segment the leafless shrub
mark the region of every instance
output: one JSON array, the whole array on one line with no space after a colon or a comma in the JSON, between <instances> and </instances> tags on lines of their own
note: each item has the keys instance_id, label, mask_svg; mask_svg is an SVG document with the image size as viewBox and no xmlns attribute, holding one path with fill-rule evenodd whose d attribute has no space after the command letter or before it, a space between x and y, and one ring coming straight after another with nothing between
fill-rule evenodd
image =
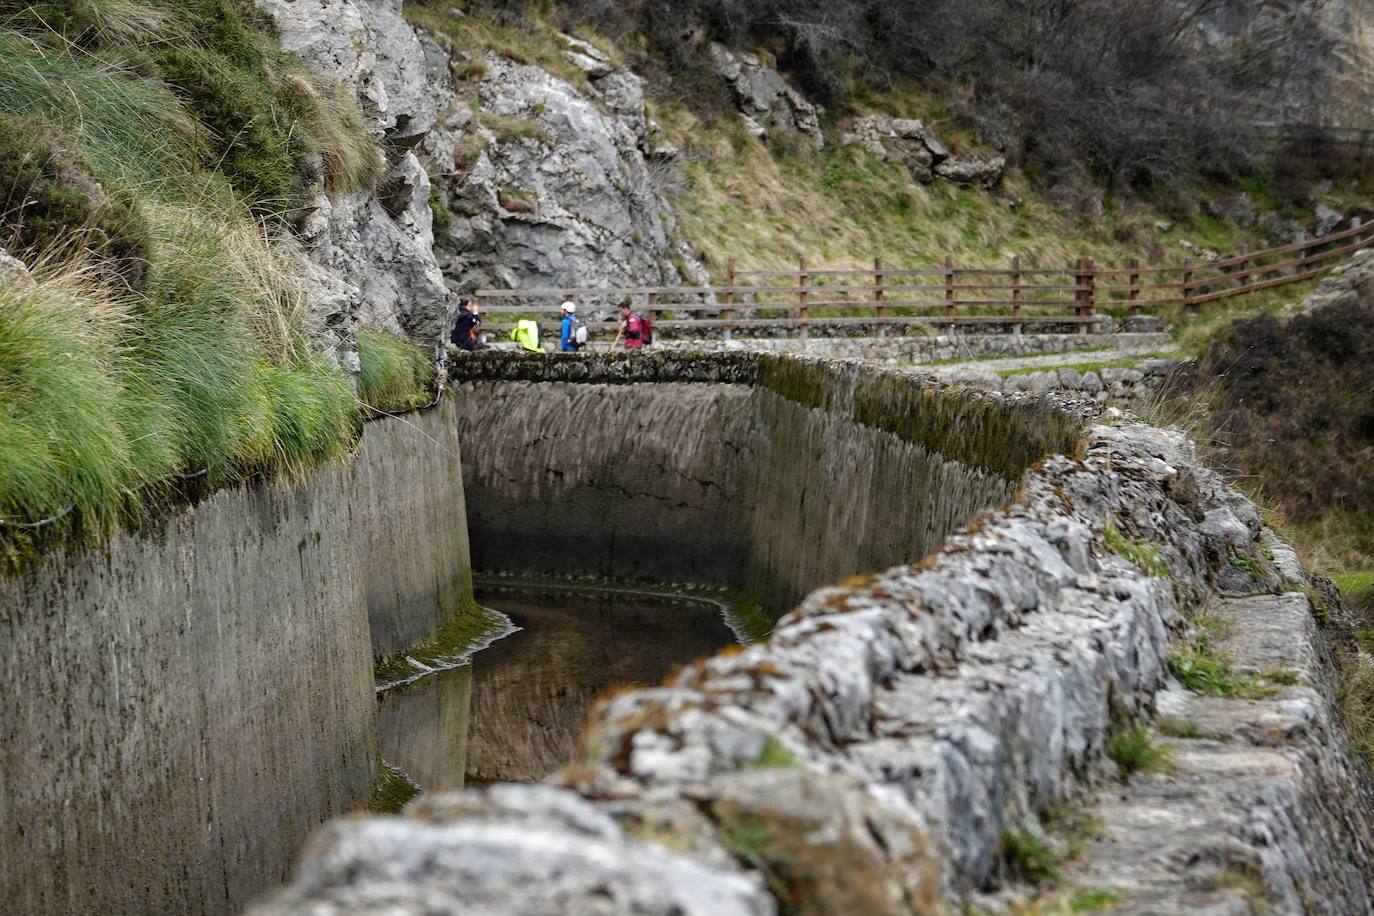
<instances>
[{"instance_id":1,"label":"leafless shrub","mask_svg":"<svg viewBox=\"0 0 1374 916\"><path fill-rule=\"evenodd\" d=\"M1262 23L1242 42L1211 41L1203 26L1228 13L1232 0L978 0L565 0L567 14L591 19L611 34L648 36L644 65L678 74L701 68L700 43L705 37L736 45L765 44L777 49L778 62L811 96L823 102L839 99L862 87L882 87L898 78L955 82L973 89L966 115L985 135L1004 145L1011 156L1036 169L1050 182L1083 166L1115 184L1141 186L1176 184L1199 175L1225 175L1254 169L1262 146L1245 126L1257 117L1265 97L1301 77L1302 56L1291 54L1293 21Z\"/></svg>"}]
</instances>

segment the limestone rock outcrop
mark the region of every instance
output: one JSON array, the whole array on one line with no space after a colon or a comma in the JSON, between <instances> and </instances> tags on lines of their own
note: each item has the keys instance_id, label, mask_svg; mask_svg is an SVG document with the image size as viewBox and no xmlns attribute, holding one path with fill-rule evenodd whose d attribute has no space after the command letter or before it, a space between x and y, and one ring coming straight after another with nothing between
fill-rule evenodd
<instances>
[{"instance_id":1,"label":"limestone rock outcrop","mask_svg":"<svg viewBox=\"0 0 1374 916\"><path fill-rule=\"evenodd\" d=\"M593 46L570 39L568 55L588 76L588 92L542 69L489 54L476 89L476 108L460 98L444 113L423 148L452 221L438 239L439 262L452 288L467 292L480 288L581 287L703 284L707 276L678 233L671 205L659 188L660 170L674 167L653 155L656 147L639 77L616 67Z\"/></svg>"},{"instance_id":2,"label":"limestone rock outcrop","mask_svg":"<svg viewBox=\"0 0 1374 916\"><path fill-rule=\"evenodd\" d=\"M433 252L432 218L429 207L430 182L413 149L433 126L439 109L452 92L445 59L401 17L402 0L257 0L259 7L273 17L283 46L354 91L386 158L385 172L375 192L328 196L322 190L298 218L297 238L318 270L313 285L313 308L337 337L345 366L351 361L351 328L360 322L404 332L438 352L455 307Z\"/></svg>"},{"instance_id":3,"label":"limestone rock outcrop","mask_svg":"<svg viewBox=\"0 0 1374 916\"><path fill-rule=\"evenodd\" d=\"M251 912L255 916L306 912L350 916L380 913L479 913L490 916L557 913L566 916L774 916L776 906L761 880L734 867L702 863L629 836L606 814L569 791L537 786L497 786L488 791L421 800L409 817L336 824L315 837L294 887Z\"/></svg>"},{"instance_id":4,"label":"limestone rock outcrop","mask_svg":"<svg viewBox=\"0 0 1374 916\"><path fill-rule=\"evenodd\" d=\"M1365 0L1275 0L1264 3L1228 3L1212 6L1197 22L1199 40L1216 45L1232 45L1242 50L1246 45L1279 37L1274 74L1268 97L1247 100L1256 110L1257 120L1363 128L1371 126L1369 113L1374 107L1374 5Z\"/></svg>"},{"instance_id":5,"label":"limestone rock outcrop","mask_svg":"<svg viewBox=\"0 0 1374 916\"><path fill-rule=\"evenodd\" d=\"M1304 300L1282 310L1281 317L1288 319L1300 314L1309 313L1347 298L1353 293L1374 287L1374 249L1367 249L1357 253L1346 263L1338 267L1322 280L1316 291Z\"/></svg>"},{"instance_id":6,"label":"limestone rock outcrop","mask_svg":"<svg viewBox=\"0 0 1374 916\"><path fill-rule=\"evenodd\" d=\"M994 187L1001 182L1006 168L1005 158L997 155L954 156L920 120L900 118L875 113L854 119L839 139L841 144L862 146L880 160L905 166L917 182L928 183L938 178L967 186Z\"/></svg>"},{"instance_id":7,"label":"limestone rock outcrop","mask_svg":"<svg viewBox=\"0 0 1374 916\"><path fill-rule=\"evenodd\" d=\"M794 142L814 152L824 148L825 140L820 124L820 110L789 85L778 71L766 66L756 54L734 51L718 43L712 43L708 50L714 69L731 87L743 119L751 134L757 138Z\"/></svg>"}]
</instances>

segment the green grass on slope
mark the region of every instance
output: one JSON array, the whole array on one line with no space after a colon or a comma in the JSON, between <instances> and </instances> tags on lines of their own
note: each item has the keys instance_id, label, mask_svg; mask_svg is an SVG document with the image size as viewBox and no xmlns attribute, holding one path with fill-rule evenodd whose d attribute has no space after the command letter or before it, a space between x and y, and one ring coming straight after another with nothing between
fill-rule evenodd
<instances>
[{"instance_id":1,"label":"green grass on slope","mask_svg":"<svg viewBox=\"0 0 1374 916\"><path fill-rule=\"evenodd\" d=\"M175 3L87 0L17 6L0 0L0 113L0 243L31 266L30 276L0 281L0 551L16 560L37 537L105 532L122 516L163 495L178 475L222 483L261 471L298 471L350 448L359 430L359 405L346 374L313 348L304 265L270 240L280 222L273 214L319 184L334 192L364 187L375 179L381 160L350 94L282 54L249 4L217 0ZM36 535L20 524L60 518Z\"/></svg>"},{"instance_id":2,"label":"green grass on slope","mask_svg":"<svg viewBox=\"0 0 1374 916\"><path fill-rule=\"evenodd\" d=\"M356 333L361 369L359 377L359 394L364 404L373 409L388 412L411 410L422 406L429 401L434 372L432 362L422 348L387 331L369 328L359 328Z\"/></svg>"},{"instance_id":3,"label":"green grass on slope","mask_svg":"<svg viewBox=\"0 0 1374 916\"><path fill-rule=\"evenodd\" d=\"M278 48L269 19L248 0L70 0L22 5L0 0L0 29L11 29L3 54L12 65L0 80L6 102L55 108L65 114L92 115L100 122L97 130L88 132L95 147L108 140L122 152L139 150L142 155L105 164L140 170L148 180L157 177L158 148L167 142L159 131L137 134L150 123L163 128L170 112L157 100L150 113L146 105L155 80L170 89L180 103L176 114L197 133L195 146L170 145L194 154L198 165L223 175L258 215L274 215L298 208L318 178L333 192L369 188L380 175L382 163L375 143L368 137L363 116L351 95ZM132 77L112 91L99 70L121 72ZM15 59L14 43L28 43L30 52ZM131 104L142 117L122 121ZM72 84L72 99L59 97Z\"/></svg>"}]
</instances>

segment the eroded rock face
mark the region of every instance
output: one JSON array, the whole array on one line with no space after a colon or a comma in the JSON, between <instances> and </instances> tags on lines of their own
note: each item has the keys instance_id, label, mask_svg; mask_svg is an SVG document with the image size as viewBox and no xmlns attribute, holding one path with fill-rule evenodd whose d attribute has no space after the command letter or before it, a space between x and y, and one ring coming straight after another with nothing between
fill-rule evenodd
<instances>
[{"instance_id":1,"label":"eroded rock face","mask_svg":"<svg viewBox=\"0 0 1374 916\"><path fill-rule=\"evenodd\" d=\"M4 249L0 247L0 280L13 281L28 276L27 266L20 260L11 255Z\"/></svg>"},{"instance_id":2,"label":"eroded rock face","mask_svg":"<svg viewBox=\"0 0 1374 916\"><path fill-rule=\"evenodd\" d=\"M477 112L462 99L440 117L440 125L424 145L445 204L453 216L451 228L438 239L441 266L451 285L458 289L586 286L695 285L705 281L705 271L677 235L672 209L656 187L655 169L672 166L649 161L652 139L639 77L613 68L595 48L578 41L568 52L589 75L593 95L539 68L489 55L477 92Z\"/></svg>"},{"instance_id":3,"label":"eroded rock face","mask_svg":"<svg viewBox=\"0 0 1374 916\"><path fill-rule=\"evenodd\" d=\"M298 220L297 234L306 254L319 270L312 288L314 311L331 330L345 366L357 365L351 342L354 324L365 323L404 332L439 353L455 307L434 255L429 178L412 150L433 126L439 109L452 93L446 58L401 18L402 0L258 0L258 5L275 19L283 46L354 91L386 156L386 171L375 192L328 197L321 191Z\"/></svg>"},{"instance_id":4,"label":"eroded rock face","mask_svg":"<svg viewBox=\"0 0 1374 916\"><path fill-rule=\"evenodd\" d=\"M915 180L926 184L934 179L936 163L948 157L947 151L926 129L921 120L896 118L885 115L870 115L855 119L841 136L839 141L842 146L858 145L863 147L880 160L899 163L907 167Z\"/></svg>"},{"instance_id":5,"label":"eroded rock face","mask_svg":"<svg viewBox=\"0 0 1374 916\"><path fill-rule=\"evenodd\" d=\"M1003 156L953 156L933 133L919 120L898 118L883 113L856 118L841 136L840 145L857 145L863 147L882 161L898 163L906 167L917 182L928 183L938 178L969 186L994 187L1001 182L1007 164Z\"/></svg>"},{"instance_id":6,"label":"eroded rock face","mask_svg":"<svg viewBox=\"0 0 1374 916\"><path fill-rule=\"evenodd\" d=\"M754 54L734 51L718 43L712 43L707 51L717 73L731 86L743 118L751 133L757 138L790 141L814 152L823 148L825 143L819 120L820 111L787 83L777 71L768 67Z\"/></svg>"},{"instance_id":7,"label":"eroded rock face","mask_svg":"<svg viewBox=\"0 0 1374 916\"><path fill-rule=\"evenodd\" d=\"M1275 74L1266 97L1247 100L1271 119L1293 123L1322 124L1349 127L1367 127L1374 102L1374 5L1366 0L1275 0L1265 3L1222 3L1210 8L1197 24L1199 39L1213 44L1243 47L1245 42L1272 41L1278 36L1282 61L1274 67Z\"/></svg>"}]
</instances>

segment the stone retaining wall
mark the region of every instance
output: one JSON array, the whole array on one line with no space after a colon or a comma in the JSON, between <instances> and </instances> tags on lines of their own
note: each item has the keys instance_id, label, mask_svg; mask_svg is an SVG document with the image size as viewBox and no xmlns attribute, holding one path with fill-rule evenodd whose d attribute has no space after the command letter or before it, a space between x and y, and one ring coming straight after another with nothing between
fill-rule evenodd
<instances>
[{"instance_id":1,"label":"stone retaining wall","mask_svg":"<svg viewBox=\"0 0 1374 916\"><path fill-rule=\"evenodd\" d=\"M325 820L363 806L378 768L373 657L430 637L464 594L470 602L461 478L450 404L427 415L370 424L357 460L327 464L298 482L256 482L216 492L139 532L119 532L103 548L57 551L19 574L0 578L0 682L5 685L0 724L0 860L0 910L29 914L216 914L238 912L248 900L281 882L308 835Z\"/></svg>"},{"instance_id":2,"label":"stone retaining wall","mask_svg":"<svg viewBox=\"0 0 1374 916\"><path fill-rule=\"evenodd\" d=\"M1003 375L981 371L975 364L957 373L949 373L945 376L951 381L1009 395L1057 395L1079 399L1091 399L1100 404L1124 401L1148 401L1157 397L1176 373L1188 370L1193 364L1186 360L1167 358L1142 359L1133 366L1114 366L1092 369L1065 367L1019 371Z\"/></svg>"},{"instance_id":3,"label":"stone retaining wall","mask_svg":"<svg viewBox=\"0 0 1374 916\"><path fill-rule=\"evenodd\" d=\"M1030 471L1015 502L951 539L932 558L862 581L818 590L781 621L768 643L698 663L658 688L620 693L595 708L578 760L549 787L501 787L422 800L405 818L334 824L317 838L292 887L253 914L360 914L384 908L472 908L495 914L892 914L934 911L939 904L1000 910L1006 897L989 895L1014 879L1004 843L1014 833L1035 836L1044 821L1123 777L1106 752L1109 735L1154 715L1171 678L1169 656L1190 640L1195 616L1214 594L1288 589L1283 570L1292 554L1267 539L1256 507L1199 464L1185 436L1119 420L1089 429L1075 457L1052 457ZM1243 882L1209 900L1229 913L1269 905L1288 913L1301 900L1319 913L1374 913L1374 804L1362 772L1348 757L1329 685L1316 677L1304 698L1321 727L1283 729L1278 766L1232 775L1226 754L1210 762L1217 812L1193 811L1191 817L1213 820L1231 847L1253 850ZM1125 912L1155 912L1186 863L1164 864L1159 879L1113 901ZM1232 818L1223 801L1232 778L1263 799L1264 819ZM1321 658L1322 631L1306 622L1285 635ZM1315 818L1321 830L1291 829Z\"/></svg>"},{"instance_id":4,"label":"stone retaining wall","mask_svg":"<svg viewBox=\"0 0 1374 916\"><path fill-rule=\"evenodd\" d=\"M666 331L654 346L657 351L730 353L755 352L837 359L862 359L871 363L892 366L991 357L1004 358L1116 348L1160 348L1172 343L1168 334L1151 332L1034 334L972 333L954 335L906 336L895 334L882 338L874 336L825 336L815 333L807 339L789 336L789 330L783 329L771 336L742 337L728 342L717 339L675 339ZM492 341L500 348L506 345L501 341Z\"/></svg>"}]
</instances>

